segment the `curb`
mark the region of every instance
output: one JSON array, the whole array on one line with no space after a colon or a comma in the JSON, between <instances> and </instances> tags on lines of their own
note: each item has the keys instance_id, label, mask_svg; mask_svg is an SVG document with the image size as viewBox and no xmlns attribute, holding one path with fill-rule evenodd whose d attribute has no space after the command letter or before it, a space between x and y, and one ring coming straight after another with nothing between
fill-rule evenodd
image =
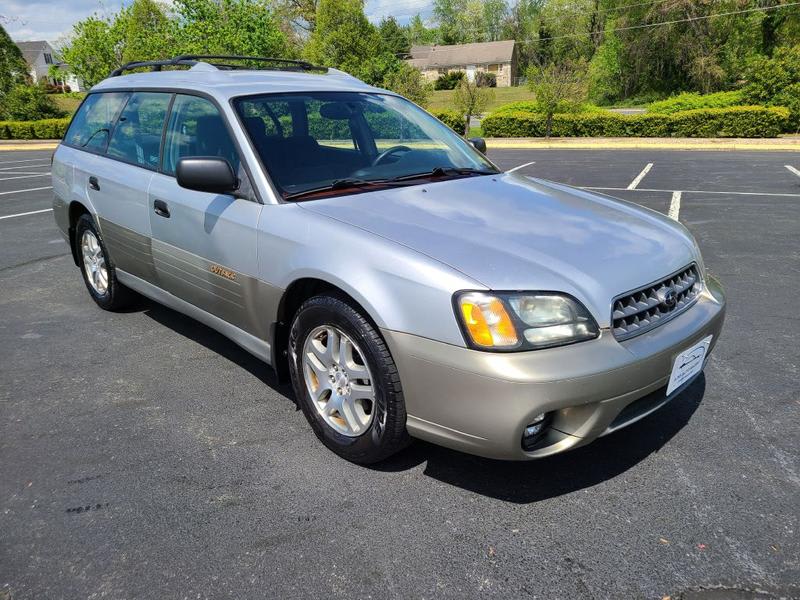
<instances>
[{"instance_id":1,"label":"curb","mask_svg":"<svg viewBox=\"0 0 800 600\"><path fill-rule=\"evenodd\" d=\"M486 138L487 148L492 149L564 149L617 150L627 149L636 150L729 151L765 151L800 152L800 137L789 137L787 138L755 139L733 138L728 139L714 138L697 139L687 138L552 138L548 140L541 138Z\"/></svg>"},{"instance_id":2,"label":"curb","mask_svg":"<svg viewBox=\"0 0 800 600\"><path fill-rule=\"evenodd\" d=\"M8 151L53 150L57 147L61 140L34 140L16 141L4 140L0 142L0 152Z\"/></svg>"}]
</instances>

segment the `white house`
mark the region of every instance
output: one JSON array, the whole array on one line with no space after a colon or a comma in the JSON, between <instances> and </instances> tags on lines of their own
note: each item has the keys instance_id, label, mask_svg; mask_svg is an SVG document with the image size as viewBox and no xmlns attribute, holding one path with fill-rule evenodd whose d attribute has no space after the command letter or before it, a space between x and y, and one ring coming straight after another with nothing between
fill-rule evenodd
<instances>
[{"instance_id":1,"label":"white house","mask_svg":"<svg viewBox=\"0 0 800 600\"><path fill-rule=\"evenodd\" d=\"M49 69L54 64L65 67L64 63L60 62L57 57L55 51L47 41L27 41L23 42L15 42L29 67L29 72L34 84L43 80L55 84L56 82L53 78L49 76ZM65 78L65 83L70 87L71 91L83 91L83 87L78 79L73 74L68 74Z\"/></svg>"}]
</instances>

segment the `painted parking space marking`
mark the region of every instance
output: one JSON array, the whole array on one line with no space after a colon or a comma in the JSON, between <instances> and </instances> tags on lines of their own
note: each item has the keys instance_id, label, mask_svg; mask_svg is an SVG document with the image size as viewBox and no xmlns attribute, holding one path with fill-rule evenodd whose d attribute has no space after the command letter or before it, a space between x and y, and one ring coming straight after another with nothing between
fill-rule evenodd
<instances>
[{"instance_id":1,"label":"painted parking space marking","mask_svg":"<svg viewBox=\"0 0 800 600\"><path fill-rule=\"evenodd\" d=\"M790 165L785 165L785 168L789 170L792 173L800 177L800 170L799 170L794 167Z\"/></svg>"},{"instance_id":2,"label":"painted parking space marking","mask_svg":"<svg viewBox=\"0 0 800 600\"><path fill-rule=\"evenodd\" d=\"M46 163L47 159L45 158L36 158L32 159L28 159L8 161L0 161L0 165L10 164L14 163L18 163L25 162L23 163L32 162L40 162L45 161Z\"/></svg>"},{"instance_id":3,"label":"painted parking space marking","mask_svg":"<svg viewBox=\"0 0 800 600\"><path fill-rule=\"evenodd\" d=\"M0 220L10 219L18 217L43 213L52 212L53 208L45 209L14 214L10 215L0 216Z\"/></svg>"},{"instance_id":4,"label":"painted parking space marking","mask_svg":"<svg viewBox=\"0 0 800 600\"><path fill-rule=\"evenodd\" d=\"M780 193L758 192L717 191L698 190L682 190L682 193L713 194L749 196L763 196L800 198L800 193ZM581 186L577 189L595 190L598 191L630 191L630 188L608 187ZM675 190L661 189L638 188L632 191L643 192L652 192L673 193Z\"/></svg>"},{"instance_id":5,"label":"painted parking space marking","mask_svg":"<svg viewBox=\"0 0 800 600\"><path fill-rule=\"evenodd\" d=\"M22 179L34 177L37 177L48 176L52 174L48 171L49 172L32 175L23 175L11 177L0 178L0 181L6 181L18 179Z\"/></svg>"},{"instance_id":6,"label":"painted parking space marking","mask_svg":"<svg viewBox=\"0 0 800 600\"><path fill-rule=\"evenodd\" d=\"M677 221L679 220L680 207L681 203L682 191L674 191L672 195L670 205L668 211L668 217L669 217Z\"/></svg>"},{"instance_id":7,"label":"painted parking space marking","mask_svg":"<svg viewBox=\"0 0 800 600\"><path fill-rule=\"evenodd\" d=\"M509 173L516 171L531 165L535 164L536 161L532 161L517 166L507 170L506 172Z\"/></svg>"},{"instance_id":8,"label":"painted parking space marking","mask_svg":"<svg viewBox=\"0 0 800 600\"><path fill-rule=\"evenodd\" d=\"M8 174L14 174L23 172L22 169L27 170L41 168L49 168L49 166L46 162L42 164L32 164L18 165L10 167L6 167L0 168L0 171L4 172L8 172Z\"/></svg>"},{"instance_id":9,"label":"painted parking space marking","mask_svg":"<svg viewBox=\"0 0 800 600\"><path fill-rule=\"evenodd\" d=\"M631 190L635 190L637 187L652 168L654 163L648 163L644 168L637 176L629 185L626 189Z\"/></svg>"},{"instance_id":10,"label":"painted parking space marking","mask_svg":"<svg viewBox=\"0 0 800 600\"><path fill-rule=\"evenodd\" d=\"M26 189L6 191L0 192L0 195L16 194L28 192L40 191L45 190L52 189L52 186L43 186L45 187L30 188Z\"/></svg>"}]
</instances>

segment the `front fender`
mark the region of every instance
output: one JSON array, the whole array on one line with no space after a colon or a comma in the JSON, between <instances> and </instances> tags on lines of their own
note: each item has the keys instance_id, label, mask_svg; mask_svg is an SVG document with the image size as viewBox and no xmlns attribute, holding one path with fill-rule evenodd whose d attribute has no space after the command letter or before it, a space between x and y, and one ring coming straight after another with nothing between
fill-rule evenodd
<instances>
[{"instance_id":1,"label":"front fender","mask_svg":"<svg viewBox=\"0 0 800 600\"><path fill-rule=\"evenodd\" d=\"M421 336L464 347L464 340L452 309L452 295L460 289L486 289L481 284L448 266L406 247L348 224L303 209L296 205L266 205L261 216L259 241L260 273L263 280L286 289L295 281L305 278L320 279L344 291L361 305L378 327Z\"/></svg>"}]
</instances>

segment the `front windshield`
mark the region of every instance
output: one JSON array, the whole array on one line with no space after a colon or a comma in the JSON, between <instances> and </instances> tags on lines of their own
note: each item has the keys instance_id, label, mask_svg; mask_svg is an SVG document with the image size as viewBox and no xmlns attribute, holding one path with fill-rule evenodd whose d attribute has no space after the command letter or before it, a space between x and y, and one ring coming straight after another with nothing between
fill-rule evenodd
<instances>
[{"instance_id":1,"label":"front windshield","mask_svg":"<svg viewBox=\"0 0 800 600\"><path fill-rule=\"evenodd\" d=\"M464 177L497 172L496 168L481 154L441 122L405 99L388 94L343 92L311 92L240 97L234 103L246 130L265 167L284 198L311 198L316 195L352 193L369 190L375 187L415 183L428 178Z\"/></svg>"}]
</instances>

